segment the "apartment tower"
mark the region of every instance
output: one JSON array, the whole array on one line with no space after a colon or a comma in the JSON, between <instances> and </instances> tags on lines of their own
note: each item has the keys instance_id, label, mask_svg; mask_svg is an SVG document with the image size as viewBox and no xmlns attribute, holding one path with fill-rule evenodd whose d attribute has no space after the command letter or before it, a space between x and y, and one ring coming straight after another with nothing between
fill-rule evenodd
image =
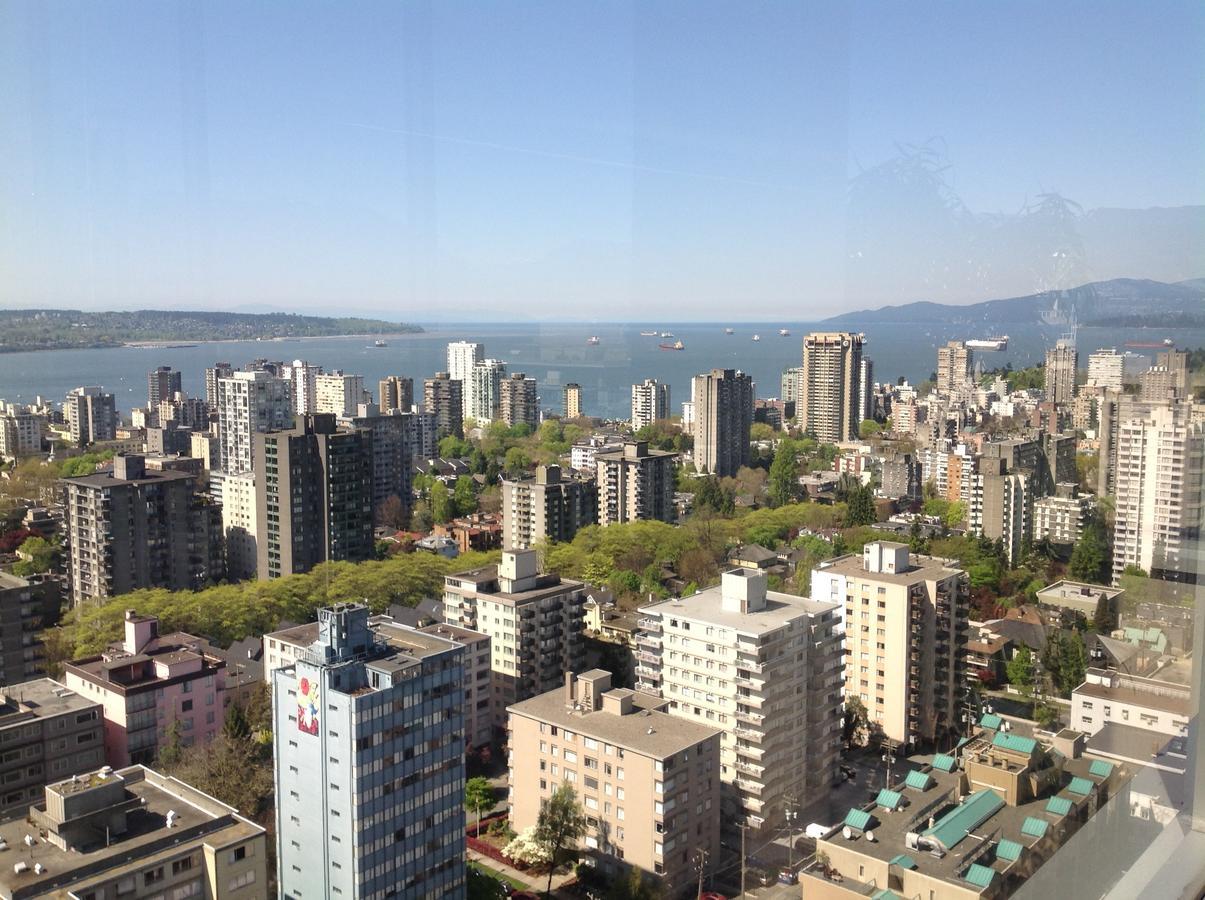
<instances>
[{"instance_id":1,"label":"apartment tower","mask_svg":"<svg viewBox=\"0 0 1205 900\"><path fill-rule=\"evenodd\" d=\"M636 431L659 420L669 419L670 413L670 385L659 383L656 379L645 379L642 383L632 385L632 405L631 420L632 428Z\"/></svg>"},{"instance_id":2,"label":"apartment tower","mask_svg":"<svg viewBox=\"0 0 1205 900\"><path fill-rule=\"evenodd\" d=\"M626 441L620 450L595 453L598 490L598 523L603 526L638 520L656 520L671 522L677 517L674 501L676 453L649 449L647 441Z\"/></svg>"},{"instance_id":3,"label":"apartment tower","mask_svg":"<svg viewBox=\"0 0 1205 900\"><path fill-rule=\"evenodd\" d=\"M563 395L563 411L566 419L575 419L583 416L582 407L582 389L580 384L574 383L568 383L564 386Z\"/></svg>"},{"instance_id":4,"label":"apartment tower","mask_svg":"<svg viewBox=\"0 0 1205 900\"><path fill-rule=\"evenodd\" d=\"M598 485L593 479L587 480L565 476L558 465L540 465L532 477L502 481L502 503L503 547L515 549L529 549L542 540L561 542L571 541L581 527L598 523Z\"/></svg>"},{"instance_id":5,"label":"apartment tower","mask_svg":"<svg viewBox=\"0 0 1205 900\"><path fill-rule=\"evenodd\" d=\"M1073 341L1069 338L1059 338L1054 347L1047 348L1045 360L1045 398L1056 405L1072 403L1075 393L1078 355Z\"/></svg>"},{"instance_id":6,"label":"apartment tower","mask_svg":"<svg viewBox=\"0 0 1205 900\"><path fill-rule=\"evenodd\" d=\"M424 412L435 417L435 437L436 441L448 436L463 437L463 383L446 372L440 372L424 381Z\"/></svg>"},{"instance_id":7,"label":"apartment tower","mask_svg":"<svg viewBox=\"0 0 1205 900\"><path fill-rule=\"evenodd\" d=\"M803 343L803 375L797 407L797 417L804 432L812 435L821 442L835 443L857 439L862 407L859 394L863 338L861 334L846 332L816 332L806 336Z\"/></svg>"},{"instance_id":8,"label":"apartment tower","mask_svg":"<svg viewBox=\"0 0 1205 900\"><path fill-rule=\"evenodd\" d=\"M961 389L970 380L973 367L973 352L963 341L951 340L937 350L936 391L943 396L949 396Z\"/></svg>"},{"instance_id":9,"label":"apartment tower","mask_svg":"<svg viewBox=\"0 0 1205 900\"><path fill-rule=\"evenodd\" d=\"M527 425L533 434L539 425L539 400L536 380L520 372L515 372L500 381L499 392L499 416L507 426Z\"/></svg>"},{"instance_id":10,"label":"apartment tower","mask_svg":"<svg viewBox=\"0 0 1205 900\"><path fill-rule=\"evenodd\" d=\"M464 341L450 342L447 347L447 373L450 378L461 383L462 410L461 415L462 419L471 418L470 403L472 373L476 364L484 360L484 344Z\"/></svg>"},{"instance_id":11,"label":"apartment tower","mask_svg":"<svg viewBox=\"0 0 1205 900\"><path fill-rule=\"evenodd\" d=\"M294 421L294 416L290 383L261 370L257 371L239 371L217 379L217 401L219 432L219 458L217 468L227 474L239 474L252 470L252 435L290 428Z\"/></svg>"},{"instance_id":12,"label":"apartment tower","mask_svg":"<svg viewBox=\"0 0 1205 900\"><path fill-rule=\"evenodd\" d=\"M82 447L96 442L115 440L118 420L114 396L97 386L83 386L74 389L67 394L63 408L72 443Z\"/></svg>"},{"instance_id":13,"label":"apartment tower","mask_svg":"<svg viewBox=\"0 0 1205 900\"><path fill-rule=\"evenodd\" d=\"M379 410L384 415L397 411L409 413L414 403L413 379L399 376L389 376L379 381Z\"/></svg>"},{"instance_id":14,"label":"apartment tower","mask_svg":"<svg viewBox=\"0 0 1205 900\"><path fill-rule=\"evenodd\" d=\"M169 366L160 366L148 373L148 393L147 408L156 409L161 401L171 399L178 393L182 393L182 373L173 369Z\"/></svg>"},{"instance_id":15,"label":"apartment tower","mask_svg":"<svg viewBox=\"0 0 1205 900\"><path fill-rule=\"evenodd\" d=\"M753 417L754 387L752 377L734 369L714 369L710 372L694 376L692 380L694 463L699 472L723 477L734 476L741 467L748 464L750 457L750 431Z\"/></svg>"}]
</instances>

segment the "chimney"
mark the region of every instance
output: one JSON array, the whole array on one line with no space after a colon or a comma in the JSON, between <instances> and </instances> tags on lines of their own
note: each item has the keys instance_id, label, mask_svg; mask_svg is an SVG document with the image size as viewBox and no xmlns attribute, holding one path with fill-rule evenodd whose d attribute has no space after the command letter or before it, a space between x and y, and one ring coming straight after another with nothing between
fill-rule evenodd
<instances>
[{"instance_id":1,"label":"chimney","mask_svg":"<svg viewBox=\"0 0 1205 900\"><path fill-rule=\"evenodd\" d=\"M721 606L725 611L745 614L765 609L766 605L768 577L766 573L758 570L743 568L738 568L722 574L721 593Z\"/></svg>"},{"instance_id":2,"label":"chimney","mask_svg":"<svg viewBox=\"0 0 1205 900\"><path fill-rule=\"evenodd\" d=\"M145 458L138 454L116 454L113 459L113 477L117 480L130 481L145 478Z\"/></svg>"}]
</instances>

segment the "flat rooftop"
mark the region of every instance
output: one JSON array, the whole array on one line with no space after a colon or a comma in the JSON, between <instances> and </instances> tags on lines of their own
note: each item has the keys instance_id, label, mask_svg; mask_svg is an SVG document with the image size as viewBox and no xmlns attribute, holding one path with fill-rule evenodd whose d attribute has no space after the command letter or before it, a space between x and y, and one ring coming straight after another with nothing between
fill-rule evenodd
<instances>
[{"instance_id":1,"label":"flat rooftop","mask_svg":"<svg viewBox=\"0 0 1205 900\"><path fill-rule=\"evenodd\" d=\"M143 477L127 480L114 477L112 470L75 477L65 478L61 480L72 484L100 489L129 484L139 485L144 484L186 480L191 482L196 476L192 473L169 469L159 470L147 469Z\"/></svg>"},{"instance_id":2,"label":"flat rooftop","mask_svg":"<svg viewBox=\"0 0 1205 900\"><path fill-rule=\"evenodd\" d=\"M889 584L909 585L923 581L937 581L947 579L964 571L952 565L950 560L916 554L910 554L910 568L901 573L871 572L865 569L862 556L850 554L822 563L819 568L823 571L832 571L849 577ZM884 546L904 546L886 542L879 542Z\"/></svg>"},{"instance_id":3,"label":"flat rooftop","mask_svg":"<svg viewBox=\"0 0 1205 900\"><path fill-rule=\"evenodd\" d=\"M617 692L631 696L633 710L624 716L605 711L577 712L566 701L566 689L561 687L508 707L509 712L539 721L547 722L642 755L663 759L720 733L720 729L689 721L658 710L666 701L643 692L615 688L602 696Z\"/></svg>"},{"instance_id":4,"label":"flat rooftop","mask_svg":"<svg viewBox=\"0 0 1205 900\"><path fill-rule=\"evenodd\" d=\"M317 622L305 623L263 635L265 640L271 638L295 646L308 646L318 640L319 626Z\"/></svg>"},{"instance_id":5,"label":"flat rooftop","mask_svg":"<svg viewBox=\"0 0 1205 900\"><path fill-rule=\"evenodd\" d=\"M1061 580L1037 591L1037 596L1044 598L1074 599L1094 602L1098 595L1103 594L1108 598L1112 599L1124 593L1124 589L1102 585Z\"/></svg>"},{"instance_id":6,"label":"flat rooftop","mask_svg":"<svg viewBox=\"0 0 1205 900\"><path fill-rule=\"evenodd\" d=\"M1123 685L1115 687L1085 682L1075 689L1075 693L1090 697L1154 709L1188 717L1191 711L1191 700L1187 686L1176 685L1172 682L1158 682L1166 687L1167 691L1145 690ZM1177 687L1184 687L1183 692L1176 691Z\"/></svg>"},{"instance_id":7,"label":"flat rooftop","mask_svg":"<svg viewBox=\"0 0 1205 900\"><path fill-rule=\"evenodd\" d=\"M64 851L40 836L24 815L0 824L0 839L8 845L0 871L0 896L68 898L68 889L77 894L91 881L102 881L117 877L115 869L137 874L161 860L180 856L182 845L205 843L219 848L264 833L261 827L239 816L234 809L188 785L141 766L132 766L115 773L124 780L125 801L133 800L127 816L127 832L109 835L110 843L105 847L105 832L98 833L95 847L74 851ZM100 783L98 774L81 776L73 788L71 779L56 784L62 793L78 792ZM169 811L175 813L172 829L167 828L166 818ZM14 867L23 861L28 869L16 874ZM34 844L27 847L24 838L32 833ZM33 866L40 863L44 871L37 875Z\"/></svg>"},{"instance_id":8,"label":"flat rooftop","mask_svg":"<svg viewBox=\"0 0 1205 900\"><path fill-rule=\"evenodd\" d=\"M60 683L48 678L43 678L3 687L3 702L0 706L0 729L31 718L48 718L77 711L82 711L98 706L97 702L72 691Z\"/></svg>"},{"instance_id":9,"label":"flat rooftop","mask_svg":"<svg viewBox=\"0 0 1205 900\"><path fill-rule=\"evenodd\" d=\"M766 608L748 613L724 609L722 603L722 586L718 585L686 597L662 601L640 608L640 614L655 613L662 615L676 615L687 619L730 628L742 633L759 635L779 629L802 615L817 616L839 609L840 604L814 600L780 592L766 591Z\"/></svg>"},{"instance_id":10,"label":"flat rooftop","mask_svg":"<svg viewBox=\"0 0 1205 900\"><path fill-rule=\"evenodd\" d=\"M21 578L6 572L0 571L0 590L7 590L24 588L29 586L29 582Z\"/></svg>"},{"instance_id":11,"label":"flat rooftop","mask_svg":"<svg viewBox=\"0 0 1205 900\"><path fill-rule=\"evenodd\" d=\"M493 565L445 576L445 585L457 582L468 582L474 585L479 597L495 601L501 601L519 604L569 592L584 587L583 582L561 578L553 573L543 573L536 576L537 584L534 588L525 591L507 592L500 589L498 579L498 566Z\"/></svg>"}]
</instances>

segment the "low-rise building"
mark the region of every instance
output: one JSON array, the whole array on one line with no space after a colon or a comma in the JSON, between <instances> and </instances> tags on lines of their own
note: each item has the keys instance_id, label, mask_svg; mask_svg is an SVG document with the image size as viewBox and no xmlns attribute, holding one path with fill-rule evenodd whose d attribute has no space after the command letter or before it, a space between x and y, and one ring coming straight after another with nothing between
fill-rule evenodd
<instances>
[{"instance_id":1,"label":"low-rise building","mask_svg":"<svg viewBox=\"0 0 1205 900\"><path fill-rule=\"evenodd\" d=\"M1091 619L1103 597L1114 614L1119 610L1124 593L1124 589L1063 579L1035 592L1040 604L1053 606L1078 612Z\"/></svg>"},{"instance_id":2,"label":"low-rise building","mask_svg":"<svg viewBox=\"0 0 1205 900\"><path fill-rule=\"evenodd\" d=\"M33 803L39 800L48 781L61 779L97 768L104 764L103 721L101 707L97 701L82 696L48 677L4 687L0 715L0 746L5 751L0 760L0 820L21 814Z\"/></svg>"},{"instance_id":3,"label":"low-rise building","mask_svg":"<svg viewBox=\"0 0 1205 900\"><path fill-rule=\"evenodd\" d=\"M100 654L75 660L64 665L64 682L68 688L101 704L103 710L105 759L118 766L154 761L161 743L172 734L185 746L208 742L221 730L224 720L226 662L203 639L181 632L158 635L159 619L126 610L124 641Z\"/></svg>"},{"instance_id":4,"label":"low-rise building","mask_svg":"<svg viewBox=\"0 0 1205 900\"><path fill-rule=\"evenodd\" d=\"M1093 499L1092 495L1080 495L1077 483L1057 484L1055 494L1037 499L1033 502L1033 541L1045 539L1054 544L1070 547L1078 541L1091 513Z\"/></svg>"},{"instance_id":5,"label":"low-rise building","mask_svg":"<svg viewBox=\"0 0 1205 900\"><path fill-rule=\"evenodd\" d=\"M185 783L138 765L114 771L108 767L44 787L44 801L28 808L27 814L0 823L0 845L5 846L5 866L0 867L0 899L17 900L28 898L168 898L204 897L217 899L268 898L267 846L264 828L240 816L235 809Z\"/></svg>"},{"instance_id":6,"label":"low-rise building","mask_svg":"<svg viewBox=\"0 0 1205 900\"><path fill-rule=\"evenodd\" d=\"M611 688L611 673L596 669L578 675L566 674L565 686L508 707L510 825L518 832L537 823L542 805L558 787L566 783L576 792L587 817L587 829L579 845L605 876L618 881L633 866L657 876L667 897L694 896L699 875L707 875L720 859L720 729L712 725L683 721L666 713L667 702L643 692Z\"/></svg>"},{"instance_id":7,"label":"low-rise building","mask_svg":"<svg viewBox=\"0 0 1205 900\"><path fill-rule=\"evenodd\" d=\"M1088 668L1084 683L1072 690L1070 726L1091 736L1109 723L1117 723L1145 729L1153 733L1176 736L1184 735L1193 712L1190 686L1149 678L1144 678L1109 670Z\"/></svg>"},{"instance_id":8,"label":"low-rise building","mask_svg":"<svg viewBox=\"0 0 1205 900\"><path fill-rule=\"evenodd\" d=\"M44 643L41 637L42 631L58 621L62 592L61 579L39 575L28 580L0 571L0 685L23 682L45 673L47 669Z\"/></svg>"}]
</instances>

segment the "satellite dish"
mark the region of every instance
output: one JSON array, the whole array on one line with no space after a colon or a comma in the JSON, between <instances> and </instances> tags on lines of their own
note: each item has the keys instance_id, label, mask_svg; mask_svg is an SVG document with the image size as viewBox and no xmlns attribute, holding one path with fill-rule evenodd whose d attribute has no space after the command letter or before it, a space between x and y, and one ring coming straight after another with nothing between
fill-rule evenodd
<instances>
[{"instance_id":1,"label":"satellite dish","mask_svg":"<svg viewBox=\"0 0 1205 900\"><path fill-rule=\"evenodd\" d=\"M842 833L845 839L849 840L852 839L852 829L848 826L844 826Z\"/></svg>"},{"instance_id":2,"label":"satellite dish","mask_svg":"<svg viewBox=\"0 0 1205 900\"><path fill-rule=\"evenodd\" d=\"M864 833L866 838L869 842L874 842L875 839L873 831L868 831Z\"/></svg>"}]
</instances>

